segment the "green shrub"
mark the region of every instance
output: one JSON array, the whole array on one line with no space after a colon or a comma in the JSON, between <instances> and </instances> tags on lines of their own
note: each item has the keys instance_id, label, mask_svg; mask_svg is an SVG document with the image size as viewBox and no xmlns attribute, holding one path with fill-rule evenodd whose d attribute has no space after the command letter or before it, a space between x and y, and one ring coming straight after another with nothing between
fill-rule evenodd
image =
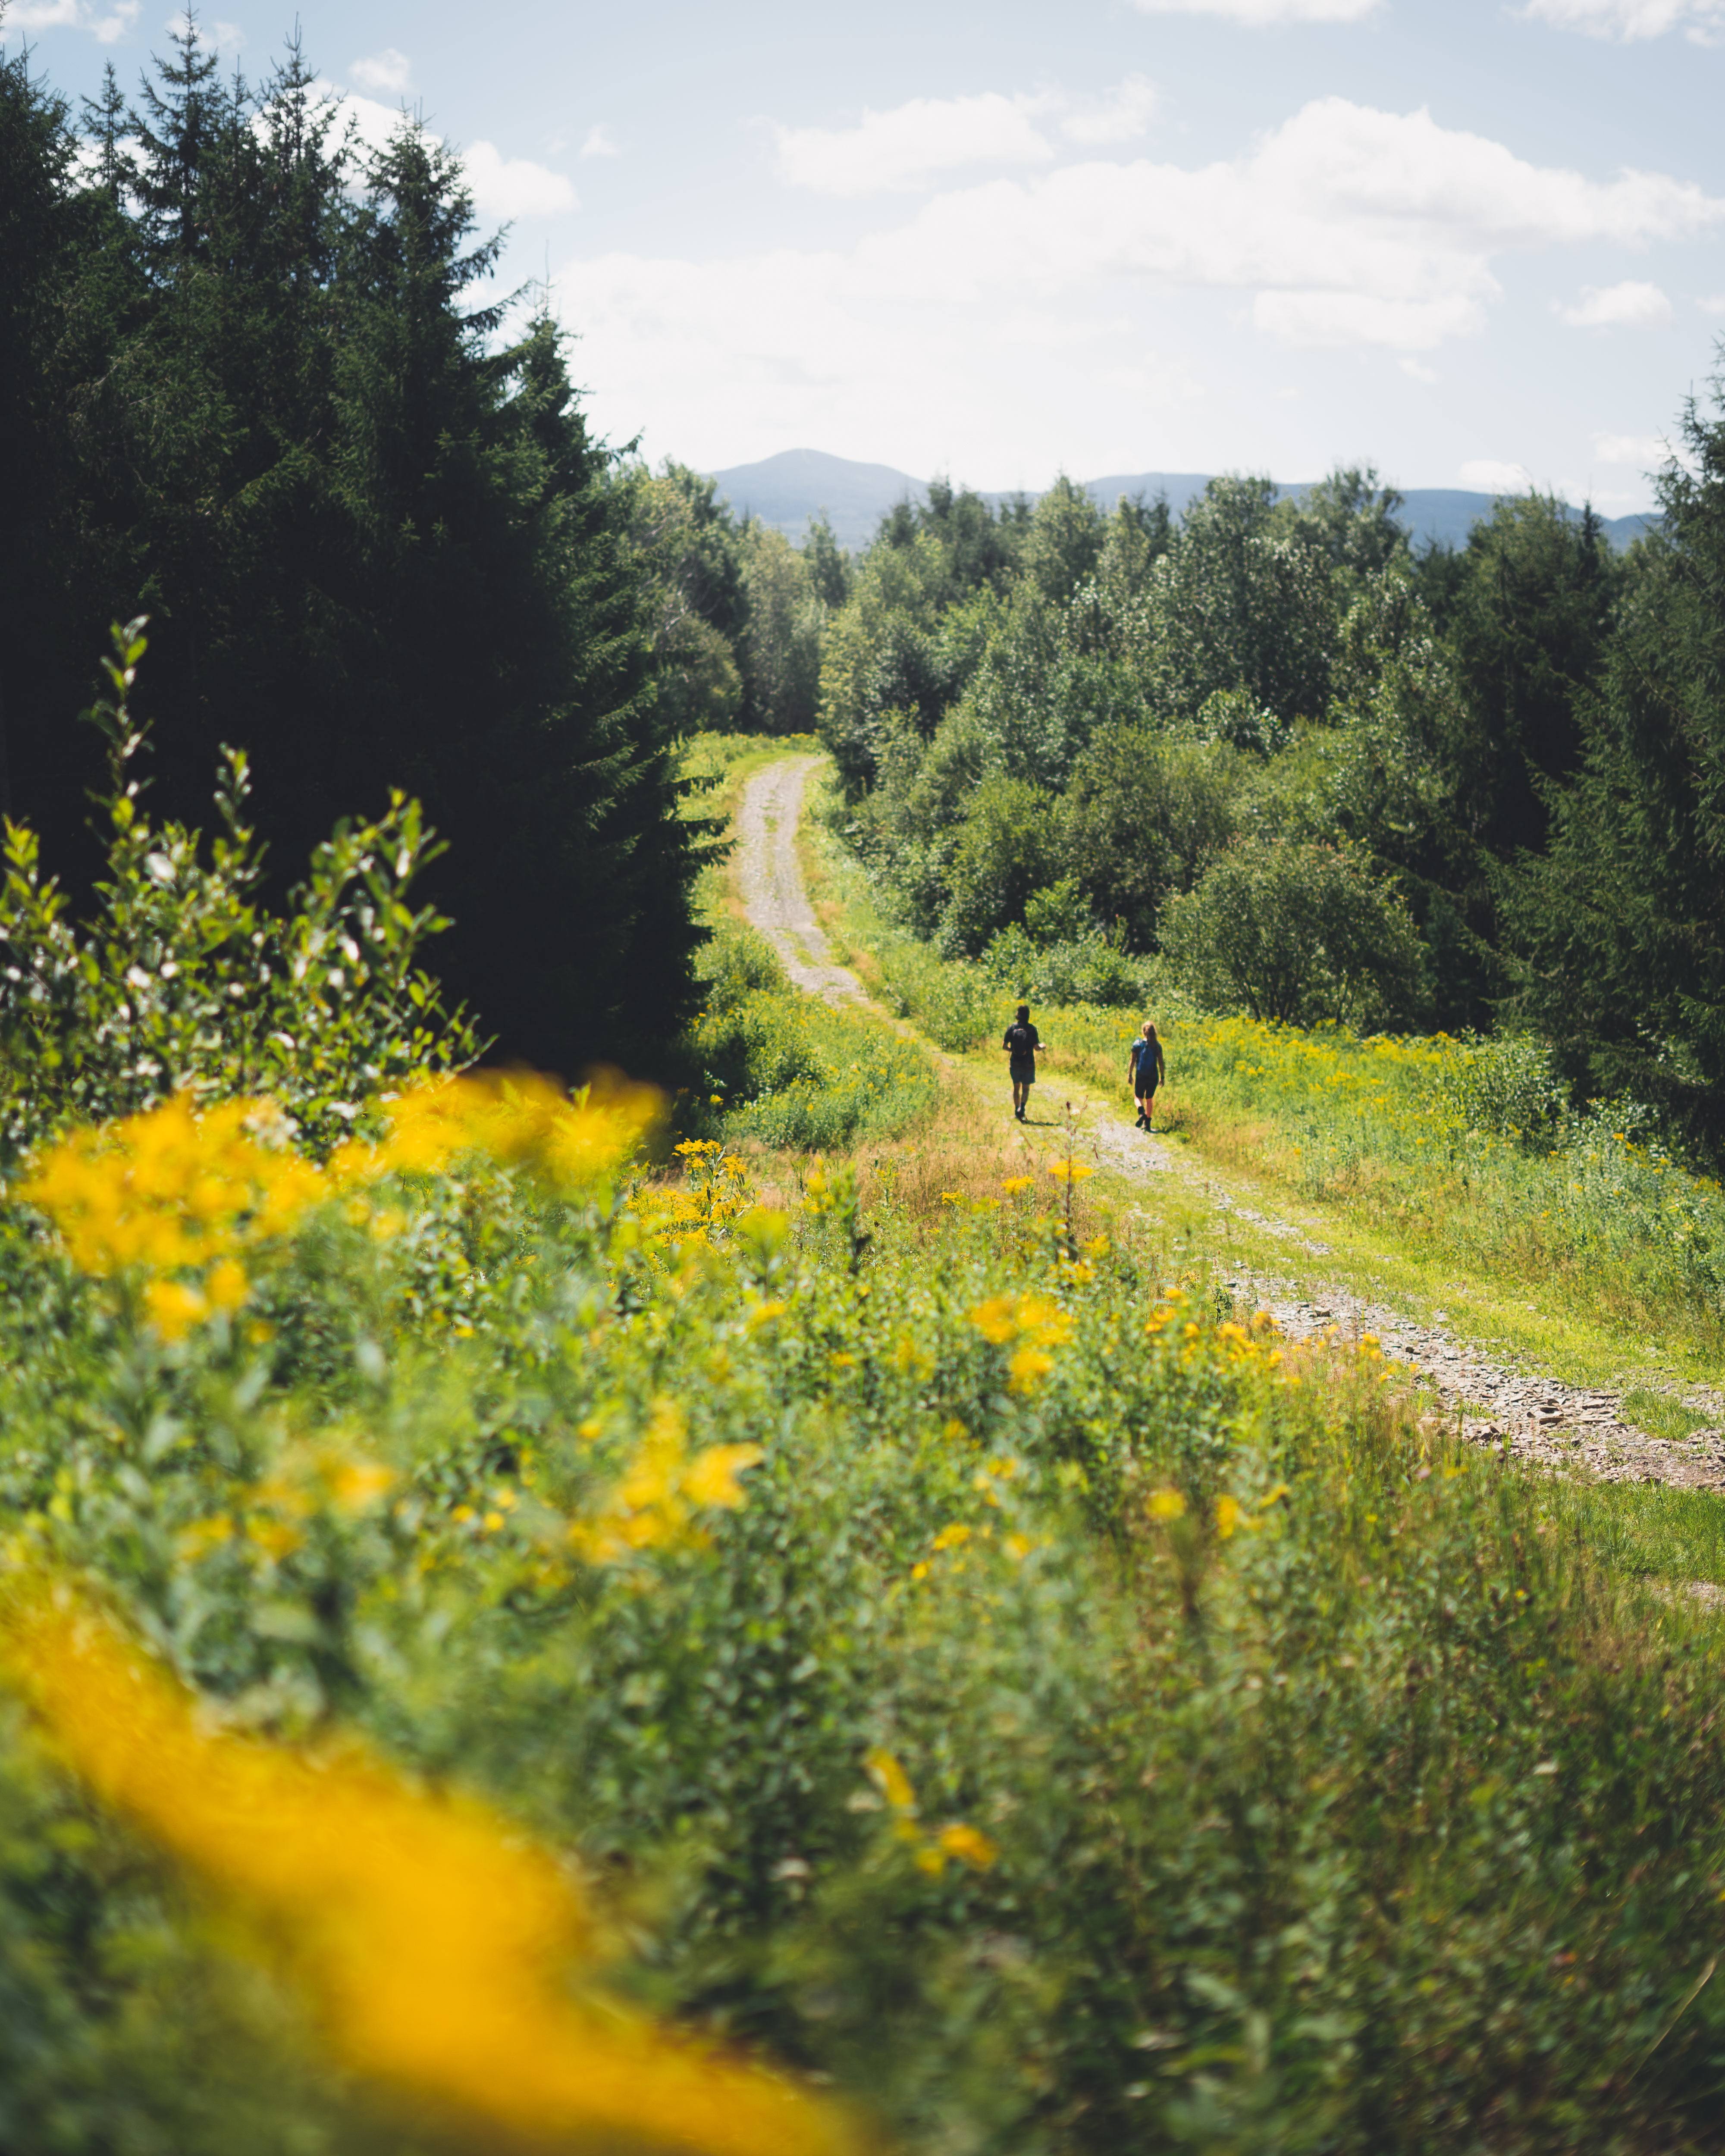
<instances>
[{"instance_id":1,"label":"green shrub","mask_svg":"<svg viewBox=\"0 0 1725 2156\"><path fill-rule=\"evenodd\" d=\"M711 1131L792 1150L830 1150L903 1127L932 1105L934 1077L922 1054L872 1015L829 1006L792 990L773 947L757 932L729 921L720 927L706 951L707 1004L692 1041L704 1071L705 1100L685 1121L691 1131Z\"/></svg>"},{"instance_id":2,"label":"green shrub","mask_svg":"<svg viewBox=\"0 0 1725 2156\"><path fill-rule=\"evenodd\" d=\"M249 782L245 755L228 750L215 799L224 829L208 847L198 832L149 821L131 764L145 738L129 716L128 696L146 642L136 622L114 632L116 657L105 665L114 696L86 715L103 726L110 747L105 870L93 918L74 923L64 894L43 873L37 837L27 826L7 826L0 910L0 1147L12 1154L71 1121L131 1114L182 1090L204 1101L267 1093L296 1119L307 1139L323 1147L342 1137L378 1091L428 1070L456 1068L475 1059L480 1046L462 1017L442 1012L436 983L415 963L422 943L447 925L432 908L410 906L413 881L439 850L414 803L398 795L377 824L338 826L279 916L262 906L263 849L242 819Z\"/></svg>"},{"instance_id":3,"label":"green shrub","mask_svg":"<svg viewBox=\"0 0 1725 2156\"><path fill-rule=\"evenodd\" d=\"M1190 893L1171 899L1163 916L1163 947L1171 971L1191 995L1219 1010L1244 1006L1254 1018L1306 1025L1329 1019L1365 1027L1417 1010L1423 994L1423 947L1409 909L1391 881L1374 875L1364 855L1348 845L1255 839L1239 842L1214 861Z\"/></svg>"}]
</instances>

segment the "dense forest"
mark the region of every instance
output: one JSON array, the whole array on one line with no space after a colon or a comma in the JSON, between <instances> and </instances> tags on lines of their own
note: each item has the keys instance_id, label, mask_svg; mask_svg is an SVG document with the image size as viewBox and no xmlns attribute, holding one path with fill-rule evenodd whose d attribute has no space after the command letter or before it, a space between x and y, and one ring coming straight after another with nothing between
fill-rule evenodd
<instances>
[{"instance_id":1,"label":"dense forest","mask_svg":"<svg viewBox=\"0 0 1725 2156\"><path fill-rule=\"evenodd\" d=\"M480 301L501 241L480 236L459 158L407 116L383 151L365 155L295 42L261 86L218 76L216 54L190 16L132 104L110 69L105 93L77 116L15 55L0 69L0 688L5 806L41 834L48 870L84 892L100 867L84 824L103 743L75 720L110 623L148 615L150 649L136 690L151 814L206 827L221 745L247 752L272 876L285 889L339 817L383 815L393 788L418 798L445 849L425 887L454 925L439 943L438 970L500 1054L573 1074L599 1059L653 1068L692 1006L691 892L702 829L676 814L675 709L663 692L632 491L584 424L560 336L545 312Z\"/></svg>"},{"instance_id":2,"label":"dense forest","mask_svg":"<svg viewBox=\"0 0 1725 2156\"><path fill-rule=\"evenodd\" d=\"M1374 471L1343 469L1296 500L1257 478L1218 479L1177 524L1163 503L1122 500L1109 514L1070 481L1002 511L943 482L886 519L824 627L819 726L843 783L842 833L869 866L891 913L953 957L979 957L1002 983L1124 1002L1171 982L1211 1005L1287 1022L1528 1031L1547 1041L1576 1097L1609 1099L1712 1149L1725 1133L1725 907L1720 904L1720 844L1725 835L1725 424L1692 403L1683 422L1686 457L1661 478L1661 527L1623 555L1611 549L1594 515L1538 495L1503 500L1462 549L1415 548Z\"/></svg>"}]
</instances>

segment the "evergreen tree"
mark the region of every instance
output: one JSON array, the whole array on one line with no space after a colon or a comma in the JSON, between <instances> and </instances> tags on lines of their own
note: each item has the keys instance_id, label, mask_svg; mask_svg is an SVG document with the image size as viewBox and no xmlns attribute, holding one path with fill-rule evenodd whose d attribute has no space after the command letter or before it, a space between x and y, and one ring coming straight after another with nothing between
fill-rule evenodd
<instances>
[{"instance_id":1,"label":"evergreen tree","mask_svg":"<svg viewBox=\"0 0 1725 2156\"><path fill-rule=\"evenodd\" d=\"M1671 466L1661 480L1663 532L1640 546L1597 685L1578 701L1582 757L1572 786L1545 789L1553 814L1549 857L1527 856L1504 880L1507 911L1523 969L1518 1008L1561 1048L1573 1076L1595 1091L1649 1102L1715 1152L1725 1144L1725 415L1705 416L1692 399L1682 428L1693 472Z\"/></svg>"},{"instance_id":2,"label":"evergreen tree","mask_svg":"<svg viewBox=\"0 0 1725 2156\"><path fill-rule=\"evenodd\" d=\"M1498 501L1491 521L1474 526L1447 627L1460 676L1461 721L1446 744L1458 811L1477 842L1496 855L1543 848L1547 826L1546 787L1568 779L1580 761L1582 742L1579 703L1594 681L1604 660L1621 572L1598 518L1589 507L1578 521L1554 497L1533 495Z\"/></svg>"},{"instance_id":3,"label":"evergreen tree","mask_svg":"<svg viewBox=\"0 0 1725 2156\"><path fill-rule=\"evenodd\" d=\"M13 762L24 788L31 778L28 747L15 738L54 677L38 643L44 608L57 614L51 567L69 483L70 448L52 394L59 309L78 236L68 194L75 146L66 104L32 76L27 54L0 57L0 814L13 813Z\"/></svg>"},{"instance_id":4,"label":"evergreen tree","mask_svg":"<svg viewBox=\"0 0 1725 2156\"><path fill-rule=\"evenodd\" d=\"M458 925L439 956L500 1052L571 1072L606 1058L650 1068L691 1001L690 889L702 832L681 819L641 592L608 453L588 440L550 323L505 340L506 302L482 294L501 241L479 237L458 158L410 123L366 167L357 200L355 149L295 42L259 91L218 79L214 56L188 18L135 110L123 111L112 77L86 114L96 155L90 184L80 185L64 110L13 64L0 85L7 271L0 287L8 483L0 508L5 567L0 689L25 711L18 803L44 832L54 867L73 866L92 750L71 722L100 624L145 610L153 618L147 698L157 813L207 823L210 772L223 741L249 752L277 887L290 885L337 817L383 812L393 786L418 793L449 847L433 880Z\"/></svg>"}]
</instances>

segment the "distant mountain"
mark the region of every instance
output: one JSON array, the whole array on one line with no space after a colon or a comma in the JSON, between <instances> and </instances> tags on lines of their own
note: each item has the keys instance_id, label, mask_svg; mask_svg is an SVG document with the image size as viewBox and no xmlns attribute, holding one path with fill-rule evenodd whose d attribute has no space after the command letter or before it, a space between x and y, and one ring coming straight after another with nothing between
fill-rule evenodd
<instances>
[{"instance_id":1,"label":"distant mountain","mask_svg":"<svg viewBox=\"0 0 1725 2156\"><path fill-rule=\"evenodd\" d=\"M840 546L855 551L869 544L883 517L899 501L926 501L927 484L890 466L855 461L801 448L715 473L720 494L736 514L749 513L800 542L809 518L824 510ZM1493 495L1451 489L1405 489L1404 517L1418 543L1464 544L1472 523L1491 514ZM1151 472L1106 477L1084 483L1089 494L1111 512L1121 495L1165 494L1177 516L1204 490L1208 475ZM1632 516L1604 521L1604 529L1618 547L1625 547L1656 519ZM995 508L1014 497L1009 490L983 493ZM1283 486L1282 493L1298 496L1312 482Z\"/></svg>"}]
</instances>

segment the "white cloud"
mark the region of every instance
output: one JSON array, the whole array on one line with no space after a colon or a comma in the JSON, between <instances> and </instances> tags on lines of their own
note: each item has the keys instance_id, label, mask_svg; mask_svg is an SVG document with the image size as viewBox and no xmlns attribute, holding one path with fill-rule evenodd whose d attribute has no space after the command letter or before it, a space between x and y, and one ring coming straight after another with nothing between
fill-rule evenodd
<instances>
[{"instance_id":1,"label":"white cloud","mask_svg":"<svg viewBox=\"0 0 1725 2156\"><path fill-rule=\"evenodd\" d=\"M567 178L526 158L506 158L490 142L476 140L463 154L463 161L477 208L482 216L511 220L518 218L551 216L573 211L578 205L574 188Z\"/></svg>"},{"instance_id":2,"label":"white cloud","mask_svg":"<svg viewBox=\"0 0 1725 2156\"><path fill-rule=\"evenodd\" d=\"M1438 372L1409 356L1404 356L1399 362L1402 372L1410 378L1423 384L1435 384L1440 379Z\"/></svg>"},{"instance_id":3,"label":"white cloud","mask_svg":"<svg viewBox=\"0 0 1725 2156\"><path fill-rule=\"evenodd\" d=\"M935 198L906 226L863 242L860 263L874 274L931 291L1035 285L1046 290L1100 279L1253 290L1258 326L1300 346L1372 345L1418 351L1483 327L1486 304L1500 290L1490 264L1497 254L1588 240L1625 244L1703 233L1725 219L1725 206L1689 182L1630 172L1603 184L1560 169L1531 166L1486 138L1440 128L1425 110L1399 116L1332 98L1313 102L1238 160L1191 169L1148 162L1077 163L1027 182L1002 179Z\"/></svg>"},{"instance_id":4,"label":"white cloud","mask_svg":"<svg viewBox=\"0 0 1725 2156\"><path fill-rule=\"evenodd\" d=\"M1657 286L1648 282L1627 281L1609 287L1584 287L1580 300L1575 305L1558 308L1559 318L1570 326L1649 328L1666 326L1674 321L1674 310L1666 295Z\"/></svg>"},{"instance_id":5,"label":"white cloud","mask_svg":"<svg viewBox=\"0 0 1725 2156\"><path fill-rule=\"evenodd\" d=\"M408 57L395 48L386 48L377 54L352 62L349 71L363 89L382 94L401 95L411 88L412 65Z\"/></svg>"},{"instance_id":6,"label":"white cloud","mask_svg":"<svg viewBox=\"0 0 1725 2156\"><path fill-rule=\"evenodd\" d=\"M1128 141L1143 133L1161 99L1156 86L1142 75L1133 74L1101 98L1073 110L1060 121L1060 131L1070 140L1088 146L1103 146Z\"/></svg>"},{"instance_id":7,"label":"white cloud","mask_svg":"<svg viewBox=\"0 0 1725 2156\"><path fill-rule=\"evenodd\" d=\"M1332 97L1312 103L1230 158L1203 165L1081 153L1052 167L949 186L859 239L827 248L747 252L700 262L619 254L563 265L556 283L603 424L629 431L649 413L677 454L812 440L841 451L860 413L893 411L902 432L958 470L967 440L1021 439L1011 413L1048 394L1030 355L1056 352L1072 427L1125 424L1111 379L1163 337L1170 290L1216 294L1260 334L1296 346L1376 348L1418 361L1449 340L1486 326L1506 259L1564 246L1621 247L1711 235L1725 222L1725 204L1686 180L1632 172L1600 179L1519 159L1498 141L1440 126L1428 112L1387 113ZM1191 373L1145 362L1183 410L1224 394L1216 367ZM1246 456L1239 415L1214 422L1223 458ZM1051 107L1046 133L1055 141L1065 107ZM1165 444L1144 451L1148 462L1174 454ZM1230 353L1253 342L1229 329ZM1097 467L1118 468L1118 441Z\"/></svg>"},{"instance_id":8,"label":"white cloud","mask_svg":"<svg viewBox=\"0 0 1725 2156\"><path fill-rule=\"evenodd\" d=\"M602 157L608 157L620 155L620 149L607 126L600 124L593 126L588 134L578 156L584 159Z\"/></svg>"},{"instance_id":9,"label":"white cloud","mask_svg":"<svg viewBox=\"0 0 1725 2156\"><path fill-rule=\"evenodd\" d=\"M141 0L117 0L111 13L99 17L85 0L14 0L3 14L3 28L28 33L53 28L85 29L102 44L112 44L131 29L141 13Z\"/></svg>"},{"instance_id":10,"label":"white cloud","mask_svg":"<svg viewBox=\"0 0 1725 2156\"><path fill-rule=\"evenodd\" d=\"M1702 312L1715 316L1725 315L1725 294L1702 297L1697 303Z\"/></svg>"},{"instance_id":11,"label":"white cloud","mask_svg":"<svg viewBox=\"0 0 1725 2156\"><path fill-rule=\"evenodd\" d=\"M1530 0L1522 12L1526 18L1598 38L1625 43L1656 38L1682 26L1692 42L1706 44L1717 44L1725 32L1725 0Z\"/></svg>"},{"instance_id":12,"label":"white cloud","mask_svg":"<svg viewBox=\"0 0 1725 2156\"><path fill-rule=\"evenodd\" d=\"M1288 23L1349 23L1363 19L1381 5L1381 0L1132 0L1140 11L1153 14L1180 13L1215 17L1255 27Z\"/></svg>"},{"instance_id":13,"label":"white cloud","mask_svg":"<svg viewBox=\"0 0 1725 2156\"><path fill-rule=\"evenodd\" d=\"M1496 495L1516 495L1532 491L1534 482L1522 465L1487 459L1477 459L1463 462L1457 476L1462 488Z\"/></svg>"},{"instance_id":14,"label":"white cloud","mask_svg":"<svg viewBox=\"0 0 1725 2156\"><path fill-rule=\"evenodd\" d=\"M1609 465L1630 465L1643 470L1664 465L1671 460L1671 452L1665 442L1652 436L1596 433L1593 438L1594 454L1600 462Z\"/></svg>"},{"instance_id":15,"label":"white cloud","mask_svg":"<svg viewBox=\"0 0 1725 2156\"><path fill-rule=\"evenodd\" d=\"M916 99L886 112L865 111L861 123L847 130L774 127L778 176L790 184L829 194L854 197L913 187L944 172L979 162L1044 162L1055 157L1054 147L1033 124L1033 116L1047 110L1048 98L988 93L947 100Z\"/></svg>"}]
</instances>

